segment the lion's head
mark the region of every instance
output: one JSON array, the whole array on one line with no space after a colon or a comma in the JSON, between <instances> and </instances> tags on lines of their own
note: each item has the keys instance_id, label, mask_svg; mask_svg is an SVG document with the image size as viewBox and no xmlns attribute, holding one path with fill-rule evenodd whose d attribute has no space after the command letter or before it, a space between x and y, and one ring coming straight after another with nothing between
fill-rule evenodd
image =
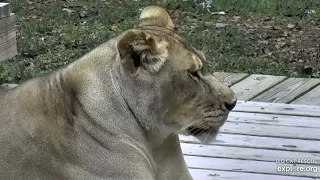
<instances>
[{"instance_id":1,"label":"lion's head","mask_svg":"<svg viewBox=\"0 0 320 180\"><path fill-rule=\"evenodd\" d=\"M237 101L235 94L232 90L217 79L208 69L204 55L189 44L174 32L174 26L171 19L166 11L159 7L153 6L149 6L142 11L140 18L140 23L137 28L126 31L121 35L117 44L121 65L121 75L123 79L122 90L123 96L135 115L147 129L172 133L190 134L198 138L203 142L210 141L216 136L219 129L225 122L229 113L235 106Z\"/></svg>"}]
</instances>

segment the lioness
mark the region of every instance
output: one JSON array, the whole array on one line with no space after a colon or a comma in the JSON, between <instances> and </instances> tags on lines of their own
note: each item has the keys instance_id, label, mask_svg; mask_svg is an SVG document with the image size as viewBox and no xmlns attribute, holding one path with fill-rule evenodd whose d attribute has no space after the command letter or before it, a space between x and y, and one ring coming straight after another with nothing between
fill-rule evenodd
<instances>
[{"instance_id":1,"label":"lioness","mask_svg":"<svg viewBox=\"0 0 320 180\"><path fill-rule=\"evenodd\" d=\"M101 179L124 180L189 180L193 179L189 173L180 148L178 133L188 133L194 135L204 142L212 140L226 120L229 113L236 104L236 98L234 92L215 78L206 68L204 56L187 43L179 36L173 32L174 26L167 12L160 7L150 6L142 10L139 26L126 32L98 47L78 60L48 75L32 79L7 92L0 100L0 173L1 179L42 180L82 180Z\"/></svg>"}]
</instances>

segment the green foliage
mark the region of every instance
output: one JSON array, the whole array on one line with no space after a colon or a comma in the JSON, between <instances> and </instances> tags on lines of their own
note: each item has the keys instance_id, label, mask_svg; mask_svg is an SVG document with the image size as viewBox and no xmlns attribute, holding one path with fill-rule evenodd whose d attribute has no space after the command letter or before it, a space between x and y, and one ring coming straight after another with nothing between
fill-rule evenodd
<instances>
[{"instance_id":1,"label":"green foliage","mask_svg":"<svg viewBox=\"0 0 320 180\"><path fill-rule=\"evenodd\" d=\"M287 61L279 58L260 56L258 52L262 50L257 47L256 39L250 39L243 31L232 27L228 28L214 29L213 25L209 26L205 23L218 21L219 16L211 15L210 12L219 11L224 11L235 14L245 15L252 14L273 15L287 24L287 16L293 16L299 27L311 25L308 18L304 18L304 11L310 9L320 11L320 0L220 0L183 0L161 1L152 0L146 1L91 0L76 0L60 1L46 0L34 2L27 0L9 0L13 12L17 14L18 44L19 55L13 59L0 63L0 84L7 82L20 83L32 77L47 73L80 57L102 43L128 29L132 28L136 25L141 9L148 5L159 5L167 9L176 9L179 5L180 16L178 20L179 33L198 48L204 51L212 67L217 71L241 72L296 76L304 76L295 67L289 66ZM320 19L316 13L314 17Z\"/></svg>"},{"instance_id":2,"label":"green foliage","mask_svg":"<svg viewBox=\"0 0 320 180\"><path fill-rule=\"evenodd\" d=\"M320 6L320 0L196 0L197 3L205 6L209 10L214 12L215 11L239 12L242 13L258 13L263 14L267 13L288 16L302 16L306 10L317 10Z\"/></svg>"}]
</instances>

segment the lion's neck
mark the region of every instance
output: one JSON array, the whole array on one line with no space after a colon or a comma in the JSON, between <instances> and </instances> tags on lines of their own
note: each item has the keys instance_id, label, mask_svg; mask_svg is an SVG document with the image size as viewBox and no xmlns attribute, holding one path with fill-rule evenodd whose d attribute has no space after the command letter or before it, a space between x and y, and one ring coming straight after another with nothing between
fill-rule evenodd
<instances>
[{"instance_id":1,"label":"lion's neck","mask_svg":"<svg viewBox=\"0 0 320 180\"><path fill-rule=\"evenodd\" d=\"M73 116L74 114L73 107L75 99L76 98L74 92L70 89L62 75L59 71L58 71L51 74L47 77L40 77L34 80L37 83L27 83L21 88L35 89L33 93L29 96L33 96L35 107L33 108L41 109L45 116L50 116L45 120L51 120L62 121L58 123L65 123L73 126L74 120Z\"/></svg>"},{"instance_id":2,"label":"lion's neck","mask_svg":"<svg viewBox=\"0 0 320 180\"><path fill-rule=\"evenodd\" d=\"M96 60L100 67L90 67L88 65L92 59L83 59L65 69L63 73L68 81L69 87L73 89L76 94L77 105L77 109L82 115L82 119L86 121L90 120L94 122L94 124L98 125L107 132L110 127L116 125L118 129L122 131L121 133L134 136L140 127L134 116L128 107L121 95L118 83L115 77L117 72L113 71L116 60L116 55L109 55L110 59L98 58ZM87 122L79 122L83 124Z\"/></svg>"},{"instance_id":3,"label":"lion's neck","mask_svg":"<svg viewBox=\"0 0 320 180\"><path fill-rule=\"evenodd\" d=\"M76 113L80 114L78 120L87 127L90 126L99 127L102 134L98 134L95 132L89 132L92 130L97 130L94 128L88 129L88 133L95 136L103 137L103 133L108 133L117 129L115 133L122 134L123 142L134 144L139 144L139 148L149 151L162 147L170 133L166 131L153 133L153 122L158 118L151 118L149 124L143 124L138 118L134 109L138 107L132 107L132 104L128 103L124 95L125 93L127 98L130 93L134 98L135 94L131 92L126 92L131 89L126 80L122 76L119 62L116 55L112 56L108 55L110 59L104 59L107 55L102 55L97 59L99 67L92 67L87 64L93 59L83 59L75 64L66 69L74 72L70 73L66 73L70 88L75 89L76 95L78 102ZM108 136L107 134L102 142L108 142ZM127 87L126 91L122 90Z\"/></svg>"}]
</instances>

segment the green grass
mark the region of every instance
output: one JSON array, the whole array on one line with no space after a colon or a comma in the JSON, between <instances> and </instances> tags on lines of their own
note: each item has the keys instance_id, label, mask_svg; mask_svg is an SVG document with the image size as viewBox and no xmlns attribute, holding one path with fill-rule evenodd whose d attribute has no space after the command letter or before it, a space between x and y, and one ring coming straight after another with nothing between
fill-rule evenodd
<instances>
[{"instance_id":1,"label":"green grass","mask_svg":"<svg viewBox=\"0 0 320 180\"><path fill-rule=\"evenodd\" d=\"M213 69L219 71L256 73L305 77L295 66L291 66L285 58L273 57L265 57L261 55L262 48L258 47L255 39L251 39L241 30L231 27L218 30L208 26L205 22L217 22L220 17L212 15L208 12L219 11L225 11L237 15L275 16L280 24L285 24L289 22L295 22L304 27L313 26L314 19L319 20L319 16L313 16L311 20L304 16L304 11L309 8L320 12L320 0L235 0L231 1L221 0L214 0L210 7L202 8L199 0L195 1L191 0L187 1L177 0L167 1L171 3L153 0L144 1L93 0L89 1L83 0L55 1L49 0L40 2L53 2L46 7L38 9L32 9L34 5L25 0L10 0L13 11L17 16L18 32L18 49L19 55L11 60L0 62L0 83L20 83L30 78L47 73L80 57L102 43L126 30L135 26L141 9L148 5L159 5L170 10L180 6L180 16L178 20L179 27L178 32L196 47L204 51ZM74 10L71 14L61 10L64 8ZM81 11L86 11L86 17L78 16ZM43 19L28 19L33 15ZM200 2L211 2L204 0Z\"/></svg>"},{"instance_id":2,"label":"green grass","mask_svg":"<svg viewBox=\"0 0 320 180\"><path fill-rule=\"evenodd\" d=\"M220 32L210 31L199 28L199 29L194 30L202 32L202 34L189 35L191 41L195 46L204 51L208 59L212 60L211 67L216 70L228 72L240 72L253 73L266 74L287 75L292 76L296 75L292 73L292 68L288 67L286 61L279 61L275 58L269 58L269 59L257 56L258 55L253 54L253 51L257 51L256 47L256 43L252 40L248 39L241 31L234 29L227 29Z\"/></svg>"},{"instance_id":3,"label":"green grass","mask_svg":"<svg viewBox=\"0 0 320 180\"><path fill-rule=\"evenodd\" d=\"M264 14L268 13L281 15L288 16L301 16L307 9L319 10L320 6L320 0L231 0L197 0L198 4L204 5L208 10L213 11L225 11L229 12L248 13L255 13Z\"/></svg>"}]
</instances>

